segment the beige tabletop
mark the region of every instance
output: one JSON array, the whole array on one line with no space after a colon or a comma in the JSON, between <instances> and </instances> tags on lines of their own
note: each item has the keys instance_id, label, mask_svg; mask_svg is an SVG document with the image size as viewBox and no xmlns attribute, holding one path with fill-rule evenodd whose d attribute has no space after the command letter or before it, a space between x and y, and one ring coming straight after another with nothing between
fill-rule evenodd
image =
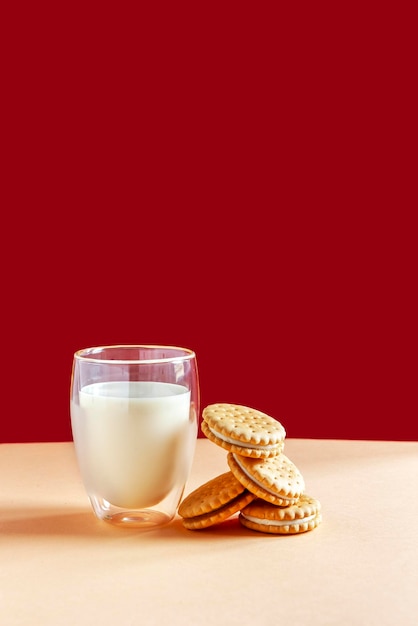
<instances>
[{"instance_id":1,"label":"beige tabletop","mask_svg":"<svg viewBox=\"0 0 418 626\"><path fill-rule=\"evenodd\" d=\"M323 523L315 530L295 536L271 536L240 527L237 516L203 531L186 531L178 517L165 528L148 532L123 529L95 519L80 479L72 443L8 444L0 445L0 624L5 626L122 625L234 625L285 624L290 626L331 625L403 625L418 625L418 442L394 442L287 439L284 452L297 465L305 478L306 492L322 501ZM192 472L184 494L228 469L225 450L205 439L198 439Z\"/></svg>"}]
</instances>

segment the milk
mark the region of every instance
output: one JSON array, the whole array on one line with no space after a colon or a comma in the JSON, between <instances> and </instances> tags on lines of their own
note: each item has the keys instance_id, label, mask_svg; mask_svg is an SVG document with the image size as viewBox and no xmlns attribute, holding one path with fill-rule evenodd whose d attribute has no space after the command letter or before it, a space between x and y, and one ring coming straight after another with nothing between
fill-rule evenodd
<instances>
[{"instance_id":1,"label":"milk","mask_svg":"<svg viewBox=\"0 0 418 626\"><path fill-rule=\"evenodd\" d=\"M103 498L114 506L133 509L152 507L166 497L178 479L186 481L191 456L190 449L196 437L196 419L191 416L190 393L187 388L174 384L154 382L119 381L92 384L82 388L79 394L79 406L72 401L71 410L72 427L78 460L88 495Z\"/></svg>"}]
</instances>

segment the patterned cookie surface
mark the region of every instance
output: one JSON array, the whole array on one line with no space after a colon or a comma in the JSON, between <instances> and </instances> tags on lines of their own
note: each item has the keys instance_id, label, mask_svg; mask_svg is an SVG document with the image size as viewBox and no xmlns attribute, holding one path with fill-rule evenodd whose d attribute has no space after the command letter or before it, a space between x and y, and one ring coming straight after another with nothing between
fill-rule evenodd
<instances>
[{"instance_id":1,"label":"patterned cookie surface","mask_svg":"<svg viewBox=\"0 0 418 626\"><path fill-rule=\"evenodd\" d=\"M286 433L282 424L274 418L258 410L241 405L226 403L218 403L206 406L202 413L203 420L201 426L202 431L208 439L227 450L251 458L268 458L280 454L283 450Z\"/></svg>"},{"instance_id":2,"label":"patterned cookie surface","mask_svg":"<svg viewBox=\"0 0 418 626\"><path fill-rule=\"evenodd\" d=\"M181 503L179 507L178 512L182 519L183 525L190 530L196 530L209 527L226 519L249 504L256 496L245 488L235 477L230 470L210 480L199 487L189 494Z\"/></svg>"},{"instance_id":3,"label":"patterned cookie surface","mask_svg":"<svg viewBox=\"0 0 418 626\"><path fill-rule=\"evenodd\" d=\"M279 506L287 506L296 503L305 490L305 482L301 473L294 463L283 453L270 458L262 459L248 458L229 452L227 456L227 461L231 471L244 487L262 499Z\"/></svg>"},{"instance_id":4,"label":"patterned cookie surface","mask_svg":"<svg viewBox=\"0 0 418 626\"><path fill-rule=\"evenodd\" d=\"M260 499L256 499L239 512L239 520L242 525L253 530L266 533L286 535L289 534L298 534L312 530L318 526L322 520L321 505L317 499L303 493L295 504L284 507L280 507Z\"/></svg>"}]
</instances>

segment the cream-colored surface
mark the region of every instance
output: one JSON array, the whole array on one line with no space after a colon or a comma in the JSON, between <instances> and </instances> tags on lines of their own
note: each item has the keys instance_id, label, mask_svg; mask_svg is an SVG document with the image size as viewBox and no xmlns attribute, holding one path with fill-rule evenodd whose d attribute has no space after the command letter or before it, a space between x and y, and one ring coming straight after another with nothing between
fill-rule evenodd
<instances>
[{"instance_id":1,"label":"cream-colored surface","mask_svg":"<svg viewBox=\"0 0 418 626\"><path fill-rule=\"evenodd\" d=\"M286 439L284 451L304 475L307 493L321 500L323 523L315 530L296 536L269 536L240 527L236 516L215 527L199 531L185 530L179 517L166 528L145 532L114 527L95 519L78 472L72 443L8 444L0 445L0 624L7 626L89 626L118 624L147 626L232 625L286 624L293 626L390 626L417 626L418 615L418 442L382 442ZM185 494L227 469L226 451L204 438L197 442L196 456Z\"/></svg>"}]
</instances>

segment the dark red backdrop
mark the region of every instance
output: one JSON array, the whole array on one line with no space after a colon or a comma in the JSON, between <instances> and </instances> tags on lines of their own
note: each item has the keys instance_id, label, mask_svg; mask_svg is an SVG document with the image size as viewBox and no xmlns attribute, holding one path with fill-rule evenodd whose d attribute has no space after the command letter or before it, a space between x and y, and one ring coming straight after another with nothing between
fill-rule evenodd
<instances>
[{"instance_id":1,"label":"dark red backdrop","mask_svg":"<svg viewBox=\"0 0 418 626\"><path fill-rule=\"evenodd\" d=\"M416 299L416 199L411 154L416 145L416 96L411 75L412 22L407 15L378 14L344 15L316 6L292 14L260 8L245 9L242 3L225 9L171 6L158 14L82 10L63 15L52 9L11 17L4 88L3 149L6 159L2 197L2 328L3 411L0 426L0 442L70 440L69 387L73 351L91 345L117 343L169 343L195 348L199 360L202 406L214 402L236 402L257 408L282 420L289 437L418 439Z\"/></svg>"}]
</instances>

